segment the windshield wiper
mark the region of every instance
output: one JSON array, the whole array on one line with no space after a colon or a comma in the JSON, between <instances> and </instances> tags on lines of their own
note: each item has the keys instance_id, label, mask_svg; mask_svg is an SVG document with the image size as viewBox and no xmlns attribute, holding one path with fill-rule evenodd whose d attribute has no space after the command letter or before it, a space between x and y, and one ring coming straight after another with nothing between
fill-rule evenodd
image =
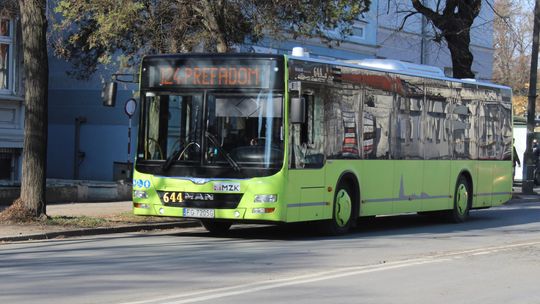
<instances>
[{"instance_id":1,"label":"windshield wiper","mask_svg":"<svg viewBox=\"0 0 540 304\"><path fill-rule=\"evenodd\" d=\"M174 161L180 156L182 149L178 149L167 158L165 162L161 167L162 171L167 171L171 166Z\"/></svg>"},{"instance_id":2,"label":"windshield wiper","mask_svg":"<svg viewBox=\"0 0 540 304\"><path fill-rule=\"evenodd\" d=\"M165 162L162 166L162 171L164 171L168 170L173 163L174 161L179 160L182 158L187 149L194 145L198 147L200 150L200 144L194 141L193 141L189 143L182 149L177 150L167 158Z\"/></svg>"},{"instance_id":3,"label":"windshield wiper","mask_svg":"<svg viewBox=\"0 0 540 304\"><path fill-rule=\"evenodd\" d=\"M235 171L240 172L241 168L235 160L231 157L227 151L226 151L218 144L218 140L214 137L215 136L207 131L206 130L205 135L218 150L223 154L225 158L229 163Z\"/></svg>"}]
</instances>

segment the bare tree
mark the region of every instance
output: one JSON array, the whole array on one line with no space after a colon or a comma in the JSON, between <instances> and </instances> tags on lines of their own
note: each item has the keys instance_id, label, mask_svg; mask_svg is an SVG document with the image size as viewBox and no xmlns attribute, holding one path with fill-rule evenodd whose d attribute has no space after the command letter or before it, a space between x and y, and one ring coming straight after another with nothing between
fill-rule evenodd
<instances>
[{"instance_id":1,"label":"bare tree","mask_svg":"<svg viewBox=\"0 0 540 304\"><path fill-rule=\"evenodd\" d=\"M474 78L474 74L472 71L473 55L469 48L470 44L470 31L474 21L480 12L482 0L447 0L443 8L438 0L434 9L425 6L421 0L411 0L414 8L420 13L426 17L428 21L432 23L439 32L435 39L440 39L444 38L447 43L451 55L453 71L453 76L457 78Z\"/></svg>"},{"instance_id":2,"label":"bare tree","mask_svg":"<svg viewBox=\"0 0 540 304\"><path fill-rule=\"evenodd\" d=\"M530 51L532 40L532 20L533 16L530 8L527 4L520 1L512 0L496 0L494 8L498 16L494 21L494 48L495 50L493 76L494 81L507 85L512 87L514 95L522 96L527 94L527 82L529 78L530 62Z\"/></svg>"},{"instance_id":3,"label":"bare tree","mask_svg":"<svg viewBox=\"0 0 540 304\"><path fill-rule=\"evenodd\" d=\"M387 10L386 14L396 14L393 17L397 27L397 33L407 29L409 25L421 23L420 27L421 31L422 44L426 44L428 39L449 49L452 66L453 76L457 78L474 78L475 76L472 71L473 55L470 49L471 35L471 31L476 18L479 16L482 6L482 2L487 0L413 0L407 1L387 0ZM415 29L413 34L420 34Z\"/></svg>"}]
</instances>

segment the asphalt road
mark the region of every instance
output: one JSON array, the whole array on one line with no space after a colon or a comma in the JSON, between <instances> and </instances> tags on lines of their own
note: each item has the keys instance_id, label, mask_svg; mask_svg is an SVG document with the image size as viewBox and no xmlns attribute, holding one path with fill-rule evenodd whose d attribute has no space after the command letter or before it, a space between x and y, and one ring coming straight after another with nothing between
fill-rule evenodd
<instances>
[{"instance_id":1,"label":"asphalt road","mask_svg":"<svg viewBox=\"0 0 540 304\"><path fill-rule=\"evenodd\" d=\"M0 303L124 303L128 304L181 303L416 303L540 303L540 203L524 203L473 212L469 222L462 224L448 224L432 218L414 215L378 218L366 222L350 234L340 237L322 237L311 234L309 227L297 226L274 227L238 226L226 237L211 237L201 228L157 232L135 233L69 239L26 242L0 245Z\"/></svg>"}]
</instances>

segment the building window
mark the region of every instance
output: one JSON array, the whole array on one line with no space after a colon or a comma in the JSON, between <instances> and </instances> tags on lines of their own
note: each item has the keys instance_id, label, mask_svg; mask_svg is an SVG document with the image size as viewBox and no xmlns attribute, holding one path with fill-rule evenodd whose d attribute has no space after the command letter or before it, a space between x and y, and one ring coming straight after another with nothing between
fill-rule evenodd
<instances>
[{"instance_id":1,"label":"building window","mask_svg":"<svg viewBox=\"0 0 540 304\"><path fill-rule=\"evenodd\" d=\"M359 22L355 22L352 27L352 35L356 37L356 38L363 39L365 38L365 24Z\"/></svg>"},{"instance_id":2,"label":"building window","mask_svg":"<svg viewBox=\"0 0 540 304\"><path fill-rule=\"evenodd\" d=\"M18 175L17 170L19 164L18 160L20 156L22 149L16 148L0 148L0 181L3 180L13 181L18 179Z\"/></svg>"},{"instance_id":3,"label":"building window","mask_svg":"<svg viewBox=\"0 0 540 304\"><path fill-rule=\"evenodd\" d=\"M14 43L13 34L13 20L5 18L0 18L0 93L9 93L13 90L12 86L13 70L13 41Z\"/></svg>"},{"instance_id":4,"label":"building window","mask_svg":"<svg viewBox=\"0 0 540 304\"><path fill-rule=\"evenodd\" d=\"M0 153L0 180L9 180L11 179L12 167L12 155L10 154L4 153Z\"/></svg>"},{"instance_id":5,"label":"building window","mask_svg":"<svg viewBox=\"0 0 540 304\"><path fill-rule=\"evenodd\" d=\"M351 30L350 35L351 36L345 37L346 41L354 43L363 44L367 43L366 39L368 29L367 27L367 23L363 21L355 20L350 29Z\"/></svg>"}]
</instances>

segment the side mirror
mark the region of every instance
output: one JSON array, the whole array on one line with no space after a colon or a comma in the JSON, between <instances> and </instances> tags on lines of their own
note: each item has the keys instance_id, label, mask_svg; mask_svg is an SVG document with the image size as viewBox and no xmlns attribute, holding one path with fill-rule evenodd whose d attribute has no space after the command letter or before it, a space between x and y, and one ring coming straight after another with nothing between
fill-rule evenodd
<instances>
[{"instance_id":1,"label":"side mirror","mask_svg":"<svg viewBox=\"0 0 540 304\"><path fill-rule=\"evenodd\" d=\"M114 107L116 103L117 85L117 83L113 81L113 82L106 83L103 88L101 96L102 98L103 106L112 107Z\"/></svg>"},{"instance_id":2,"label":"side mirror","mask_svg":"<svg viewBox=\"0 0 540 304\"><path fill-rule=\"evenodd\" d=\"M306 103L304 98L291 98L290 118L290 122L294 124L300 124L305 122L306 116L305 118L306 110Z\"/></svg>"}]
</instances>

